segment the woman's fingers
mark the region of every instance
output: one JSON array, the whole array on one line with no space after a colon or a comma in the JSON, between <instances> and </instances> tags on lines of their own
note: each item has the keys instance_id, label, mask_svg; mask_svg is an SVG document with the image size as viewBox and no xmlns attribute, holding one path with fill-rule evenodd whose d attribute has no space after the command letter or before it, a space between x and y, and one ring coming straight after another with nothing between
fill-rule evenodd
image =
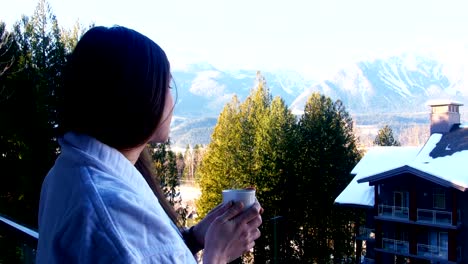
<instances>
[{"instance_id":1,"label":"woman's fingers","mask_svg":"<svg viewBox=\"0 0 468 264\"><path fill-rule=\"evenodd\" d=\"M226 222L229 221L241 213L244 206L243 205L241 202L233 202L235 203L220 216L220 217L222 220L222 222Z\"/></svg>"},{"instance_id":2,"label":"woman's fingers","mask_svg":"<svg viewBox=\"0 0 468 264\"><path fill-rule=\"evenodd\" d=\"M260 214L263 214L264 210L263 207L260 206L260 212L259 210ZM258 199L256 198L255 197L255 202L258 203L259 203Z\"/></svg>"},{"instance_id":3,"label":"woman's fingers","mask_svg":"<svg viewBox=\"0 0 468 264\"><path fill-rule=\"evenodd\" d=\"M246 248L245 252L251 250L255 245L255 241L250 242L247 246L247 250Z\"/></svg>"},{"instance_id":4,"label":"woman's fingers","mask_svg":"<svg viewBox=\"0 0 468 264\"><path fill-rule=\"evenodd\" d=\"M240 215L238 217L236 221L237 221L240 223L248 223L254 219L260 216L261 207L260 206L258 202L255 202L252 206L246 210Z\"/></svg>"},{"instance_id":5,"label":"woman's fingers","mask_svg":"<svg viewBox=\"0 0 468 264\"><path fill-rule=\"evenodd\" d=\"M246 224L250 226L258 227L262 224L262 220L261 216L259 216L253 219L249 222Z\"/></svg>"},{"instance_id":6,"label":"woman's fingers","mask_svg":"<svg viewBox=\"0 0 468 264\"><path fill-rule=\"evenodd\" d=\"M215 212L219 210L223 210L221 209L229 206L230 206L230 203L221 203L219 204L210 211L211 212Z\"/></svg>"},{"instance_id":7,"label":"woman's fingers","mask_svg":"<svg viewBox=\"0 0 468 264\"><path fill-rule=\"evenodd\" d=\"M261 235L261 232L257 227L254 232L253 238L254 240L258 239Z\"/></svg>"}]
</instances>

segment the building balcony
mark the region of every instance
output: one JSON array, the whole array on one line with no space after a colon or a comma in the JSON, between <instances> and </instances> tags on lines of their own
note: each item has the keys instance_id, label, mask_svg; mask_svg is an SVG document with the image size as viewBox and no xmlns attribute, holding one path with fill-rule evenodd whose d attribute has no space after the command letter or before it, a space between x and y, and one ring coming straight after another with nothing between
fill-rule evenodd
<instances>
[{"instance_id":1,"label":"building balcony","mask_svg":"<svg viewBox=\"0 0 468 264\"><path fill-rule=\"evenodd\" d=\"M417 209L417 221L423 223L427 223L443 225L452 225L452 213L450 212L437 210L421 209Z\"/></svg>"},{"instance_id":2,"label":"building balcony","mask_svg":"<svg viewBox=\"0 0 468 264\"><path fill-rule=\"evenodd\" d=\"M409 218L409 208L407 207L403 207L386 205L380 204L378 207L378 214L380 217L384 217L402 219L408 220Z\"/></svg>"},{"instance_id":3,"label":"building balcony","mask_svg":"<svg viewBox=\"0 0 468 264\"><path fill-rule=\"evenodd\" d=\"M442 225L448 225L446 226L452 225L453 217L451 212L436 210L422 209L418 209L417 216L417 220L418 222L435 224ZM461 218L461 211L457 209L457 225L460 225L462 223Z\"/></svg>"},{"instance_id":4,"label":"building balcony","mask_svg":"<svg viewBox=\"0 0 468 264\"><path fill-rule=\"evenodd\" d=\"M417 255L432 258L436 258L444 260L448 260L448 251L447 247L441 247L433 245L419 244L417 244Z\"/></svg>"},{"instance_id":5,"label":"building balcony","mask_svg":"<svg viewBox=\"0 0 468 264\"><path fill-rule=\"evenodd\" d=\"M456 220L457 224L453 225L453 221L454 221L452 212L439 210L417 208L415 214L416 218L415 221L409 219L409 215L410 215L408 207L403 207L380 204L378 207L378 215L375 217L378 219L394 221L412 224L431 226L435 226L443 228L456 229L460 228L462 223L460 210L458 210L457 218Z\"/></svg>"},{"instance_id":6,"label":"building balcony","mask_svg":"<svg viewBox=\"0 0 468 264\"><path fill-rule=\"evenodd\" d=\"M408 254L409 252L409 243L408 241L404 241L386 238L382 238L382 249L388 252L396 253L401 254Z\"/></svg>"}]
</instances>

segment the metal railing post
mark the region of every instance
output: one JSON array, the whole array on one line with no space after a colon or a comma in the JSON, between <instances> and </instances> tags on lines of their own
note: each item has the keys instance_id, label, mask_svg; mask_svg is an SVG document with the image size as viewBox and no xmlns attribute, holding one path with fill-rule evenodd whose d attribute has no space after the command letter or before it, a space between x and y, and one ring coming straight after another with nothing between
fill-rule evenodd
<instances>
[{"instance_id":1,"label":"metal railing post","mask_svg":"<svg viewBox=\"0 0 468 264\"><path fill-rule=\"evenodd\" d=\"M273 263L276 264L278 263L278 254L279 248L278 243L277 226L277 222L283 218L282 216L276 216L272 218L269 220L273 222Z\"/></svg>"}]
</instances>

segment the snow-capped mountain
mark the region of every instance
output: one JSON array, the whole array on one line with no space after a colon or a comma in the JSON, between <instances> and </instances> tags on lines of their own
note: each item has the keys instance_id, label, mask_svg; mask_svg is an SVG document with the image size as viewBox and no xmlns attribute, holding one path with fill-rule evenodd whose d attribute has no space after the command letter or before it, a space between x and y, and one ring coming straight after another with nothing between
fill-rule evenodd
<instances>
[{"instance_id":1,"label":"snow-capped mountain","mask_svg":"<svg viewBox=\"0 0 468 264\"><path fill-rule=\"evenodd\" d=\"M452 99L468 105L468 65L468 60L448 61L443 61L430 57L410 54L369 61L362 61L341 69L330 79L318 81L310 80L293 71L262 72L273 95L282 97L294 113L298 114L302 113L308 97L315 91L328 96L333 100L342 100L349 113L356 115L370 113L385 113L394 116L401 116L408 113L429 113L427 102L434 99ZM217 117L224 106L236 94L241 101L245 99L254 85L256 76L256 71L241 70L237 71L221 71L204 63L199 67L195 64L183 71L173 71L173 77L177 86L178 96L178 104L175 109L175 116L182 117L173 123L173 141L177 144L207 144ZM424 122L429 120L423 117ZM374 120L378 123L383 120ZM191 142L196 138L196 142Z\"/></svg>"},{"instance_id":2,"label":"snow-capped mountain","mask_svg":"<svg viewBox=\"0 0 468 264\"><path fill-rule=\"evenodd\" d=\"M373 61L362 61L340 71L332 78L321 82L305 90L291 105L291 109L296 113L301 113L308 98L312 92L319 92L328 96L335 100L340 99L351 113L357 114L362 113L405 113L419 111L428 111L427 101L434 99L450 99L459 101L463 103L468 103L468 87L465 86L468 79L468 72L462 64L456 69L451 65L444 64L434 59L420 56L404 54L386 59L377 59Z\"/></svg>"},{"instance_id":3,"label":"snow-capped mountain","mask_svg":"<svg viewBox=\"0 0 468 264\"><path fill-rule=\"evenodd\" d=\"M219 114L222 110L225 104L230 101L235 94L241 101L246 98L255 84L257 72L252 70L225 71L221 71L206 63L190 65L183 70L176 70L172 71L173 81L177 98L177 103L174 112L174 116L171 128L171 140L175 146L184 148L188 144L192 145L199 144L208 144ZM276 72L262 72L273 96L281 96L289 106L305 89L311 86L314 82L306 79L299 74L293 71L278 71Z\"/></svg>"},{"instance_id":4,"label":"snow-capped mountain","mask_svg":"<svg viewBox=\"0 0 468 264\"><path fill-rule=\"evenodd\" d=\"M254 85L257 72L252 70L225 71L221 71L207 64L196 64L188 66L185 70L174 70L172 74L177 93L177 104L175 110L175 115L185 117L195 118L208 117L217 117L226 103L230 101L235 94L241 100L245 99ZM279 71L277 72L262 72L273 95L282 97L289 104L306 89L315 82L307 80L297 73L292 71Z\"/></svg>"}]
</instances>

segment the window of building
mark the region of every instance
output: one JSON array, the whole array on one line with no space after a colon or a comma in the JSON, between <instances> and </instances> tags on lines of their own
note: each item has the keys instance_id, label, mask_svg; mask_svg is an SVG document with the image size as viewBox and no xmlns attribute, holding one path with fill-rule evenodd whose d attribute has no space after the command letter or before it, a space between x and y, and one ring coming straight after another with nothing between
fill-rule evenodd
<instances>
[{"instance_id":1,"label":"window of building","mask_svg":"<svg viewBox=\"0 0 468 264\"><path fill-rule=\"evenodd\" d=\"M445 195L445 190L440 188L434 188L433 193L433 208L441 209L445 209L446 208Z\"/></svg>"},{"instance_id":2,"label":"window of building","mask_svg":"<svg viewBox=\"0 0 468 264\"><path fill-rule=\"evenodd\" d=\"M429 237L428 245L430 246L430 250L432 254L437 255L437 256L447 258L448 256L448 232L443 232L431 231L428 233Z\"/></svg>"},{"instance_id":3,"label":"window of building","mask_svg":"<svg viewBox=\"0 0 468 264\"><path fill-rule=\"evenodd\" d=\"M432 108L432 112L433 114L437 114L444 113L453 112L453 108L452 107L454 106L450 105L445 105L441 106L433 106Z\"/></svg>"},{"instance_id":4,"label":"window of building","mask_svg":"<svg viewBox=\"0 0 468 264\"><path fill-rule=\"evenodd\" d=\"M439 232L439 247L446 249L448 248L448 232Z\"/></svg>"},{"instance_id":5,"label":"window of building","mask_svg":"<svg viewBox=\"0 0 468 264\"><path fill-rule=\"evenodd\" d=\"M394 205L396 209L397 210L401 210L404 208L408 207L409 201L409 193L405 191L394 191Z\"/></svg>"}]
</instances>

